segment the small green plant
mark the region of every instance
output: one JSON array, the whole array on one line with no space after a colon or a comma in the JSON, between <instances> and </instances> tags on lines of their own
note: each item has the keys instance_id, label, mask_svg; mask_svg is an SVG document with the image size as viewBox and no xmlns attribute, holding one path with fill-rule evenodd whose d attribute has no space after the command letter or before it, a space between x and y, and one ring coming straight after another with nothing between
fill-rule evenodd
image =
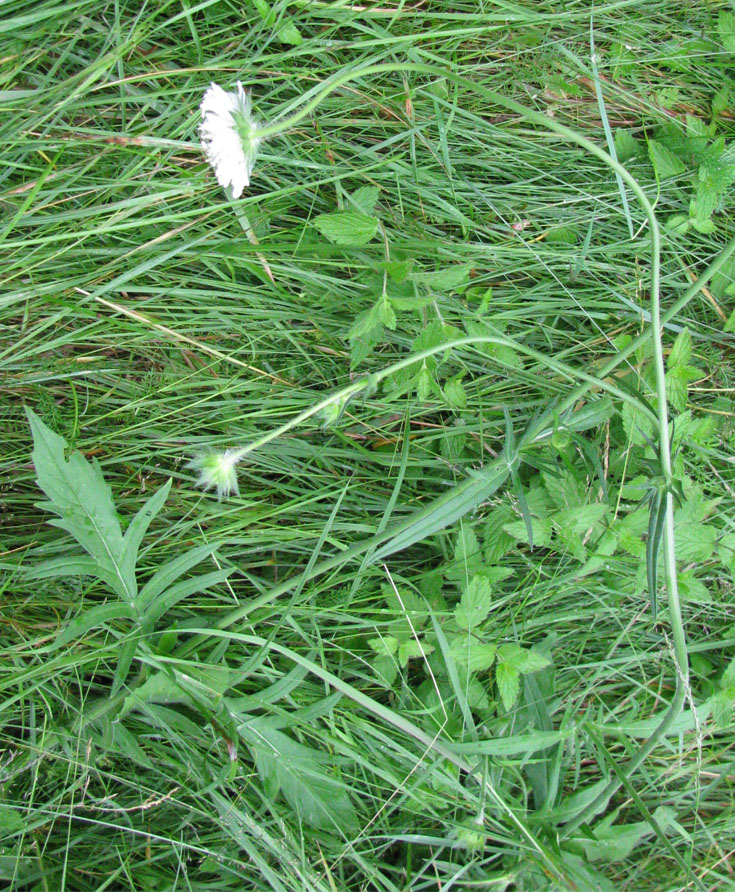
<instances>
[{"instance_id":1,"label":"small green plant","mask_svg":"<svg viewBox=\"0 0 735 892\"><path fill-rule=\"evenodd\" d=\"M224 581L234 568L219 569L190 578L181 579L188 571L216 552L218 544L197 545L162 565L145 583L141 583L137 567L139 550L150 524L162 509L171 488L171 479L151 496L131 520L123 533L109 488L96 461L90 463L76 450L66 457L67 442L49 428L31 409L26 409L34 440L33 458L38 484L49 500L39 505L58 516L49 522L69 532L86 554L70 553L38 563L28 571L33 578L46 579L67 576L89 576L98 578L116 598L83 608L81 612L67 622L56 638L55 647L61 648L81 639L94 628L104 625L119 641L120 649L111 692L113 697L124 684L138 648L149 650L151 637L167 612L184 599Z\"/></svg>"},{"instance_id":2,"label":"small green plant","mask_svg":"<svg viewBox=\"0 0 735 892\"><path fill-rule=\"evenodd\" d=\"M281 792L300 818L310 826L341 833L352 832L356 823L356 812L345 790L324 764L330 759L281 732L273 723L251 715L247 722L236 698L224 696L246 674L220 667L207 671L188 665L186 673L166 659L176 639L176 631L161 624L167 613L189 596L206 591L225 581L235 569L230 567L183 579L183 574L215 554L221 543L195 546L162 565L142 585L137 567L138 551L151 523L161 510L171 489L171 479L148 499L122 532L109 487L97 462L89 462L76 450L66 457L67 442L45 425L31 409L26 409L34 440L33 459L39 486L50 500L39 505L58 516L51 523L69 532L86 554L70 553L38 563L27 572L31 578L46 579L67 576L97 577L115 599L82 608L57 635L53 649L80 645L91 630L103 627L117 639L117 666L108 696L88 709L83 724L97 725L108 744L113 738L132 761L148 766L149 761L122 721L137 710L150 711L157 704L178 705L196 713L213 728L225 744L232 767L237 762L238 739L250 748L267 796L275 799ZM129 669L138 655L143 669L135 680L130 680Z\"/></svg>"},{"instance_id":3,"label":"small green plant","mask_svg":"<svg viewBox=\"0 0 735 892\"><path fill-rule=\"evenodd\" d=\"M387 633L370 639L368 643L375 655L371 662L379 682L387 687L392 687L400 669L406 670L410 661L417 670L423 664L428 672L423 694L432 694L432 673L442 680L441 687L450 691L449 679L458 678L460 689L467 691L469 702L489 716L488 681L493 678L500 701L505 711L511 710L518 700L522 676L550 666L550 659L542 653L522 647L513 642L497 642L492 621L492 580L500 580L506 575L501 568L488 567L472 576L465 585L460 585L461 597L453 608L448 608L441 590L435 589L429 603L410 590L384 586L382 590L390 614L394 616ZM460 535L456 551L464 550L468 541L477 543L471 531L465 536Z\"/></svg>"}]
</instances>

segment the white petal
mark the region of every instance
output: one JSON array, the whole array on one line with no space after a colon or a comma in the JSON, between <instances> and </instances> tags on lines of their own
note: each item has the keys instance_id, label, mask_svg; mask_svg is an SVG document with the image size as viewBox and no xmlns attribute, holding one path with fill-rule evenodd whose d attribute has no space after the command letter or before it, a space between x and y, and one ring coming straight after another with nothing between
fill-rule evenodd
<instances>
[{"instance_id":1,"label":"white petal","mask_svg":"<svg viewBox=\"0 0 735 892\"><path fill-rule=\"evenodd\" d=\"M200 132L203 149L220 185L224 187L231 186L233 197L239 197L250 182L250 176L261 140L255 136L258 123L252 118L250 96L237 81L237 92L227 92L213 82L206 92L200 106L202 117Z\"/></svg>"}]
</instances>

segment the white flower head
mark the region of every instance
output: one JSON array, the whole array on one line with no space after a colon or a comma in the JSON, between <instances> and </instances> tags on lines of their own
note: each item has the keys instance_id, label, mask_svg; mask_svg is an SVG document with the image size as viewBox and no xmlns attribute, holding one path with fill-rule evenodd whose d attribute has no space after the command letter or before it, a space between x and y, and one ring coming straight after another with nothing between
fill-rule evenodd
<instances>
[{"instance_id":1,"label":"white flower head","mask_svg":"<svg viewBox=\"0 0 735 892\"><path fill-rule=\"evenodd\" d=\"M206 91L200 106L202 117L200 128L201 141L208 161L213 168L218 182L223 187L231 186L233 198L239 198L249 183L261 140L258 135L258 124L251 112L250 94L243 89L242 85L238 80L236 92L227 92L213 82Z\"/></svg>"},{"instance_id":2,"label":"white flower head","mask_svg":"<svg viewBox=\"0 0 735 892\"><path fill-rule=\"evenodd\" d=\"M239 489L237 479L236 466L238 461L237 450L228 449L223 452L209 453L199 456L191 461L187 466L200 472L197 484L207 490L216 488L218 498L222 500L232 494L239 495Z\"/></svg>"}]
</instances>

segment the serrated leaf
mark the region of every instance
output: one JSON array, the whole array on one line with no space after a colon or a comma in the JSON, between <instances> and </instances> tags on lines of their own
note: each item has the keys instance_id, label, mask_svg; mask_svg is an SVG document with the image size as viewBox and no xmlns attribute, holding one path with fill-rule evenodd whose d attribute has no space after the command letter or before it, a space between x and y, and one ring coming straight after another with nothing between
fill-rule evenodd
<instances>
[{"instance_id":1,"label":"serrated leaf","mask_svg":"<svg viewBox=\"0 0 735 892\"><path fill-rule=\"evenodd\" d=\"M677 176L685 172L686 168L683 162L669 149L661 143L655 140L649 140L648 145L649 157L659 178L666 179Z\"/></svg>"},{"instance_id":2,"label":"serrated leaf","mask_svg":"<svg viewBox=\"0 0 735 892\"><path fill-rule=\"evenodd\" d=\"M515 544L515 540L503 529L506 524L512 522L514 515L512 510L509 506L502 504L493 508L487 519L483 532L484 556L488 564L493 564L500 560Z\"/></svg>"},{"instance_id":3,"label":"serrated leaf","mask_svg":"<svg viewBox=\"0 0 735 892\"><path fill-rule=\"evenodd\" d=\"M718 16L717 28L720 41L728 53L735 53L735 12L728 10L721 10Z\"/></svg>"},{"instance_id":4,"label":"serrated leaf","mask_svg":"<svg viewBox=\"0 0 735 892\"><path fill-rule=\"evenodd\" d=\"M455 377L447 381L444 386L444 396L449 406L455 409L461 409L466 408L467 402L466 392L459 377Z\"/></svg>"},{"instance_id":5,"label":"serrated leaf","mask_svg":"<svg viewBox=\"0 0 735 892\"><path fill-rule=\"evenodd\" d=\"M401 667L405 667L410 659L422 657L434 651L434 646L428 644L425 640L417 640L414 637L400 643L398 650L398 662Z\"/></svg>"},{"instance_id":6,"label":"serrated leaf","mask_svg":"<svg viewBox=\"0 0 735 892\"><path fill-rule=\"evenodd\" d=\"M653 429L651 420L641 411L626 401L623 405L621 414L624 431L631 443L640 446L647 446L647 442L646 436L649 440L653 439Z\"/></svg>"},{"instance_id":7,"label":"serrated leaf","mask_svg":"<svg viewBox=\"0 0 735 892\"><path fill-rule=\"evenodd\" d=\"M463 523L460 528L455 541L453 563L445 572L446 578L464 585L476 574L482 569L482 554L477 537L470 523Z\"/></svg>"},{"instance_id":8,"label":"serrated leaf","mask_svg":"<svg viewBox=\"0 0 735 892\"><path fill-rule=\"evenodd\" d=\"M378 187L367 185L363 185L350 195L350 202L355 206L358 212L364 215L371 215L377 202L380 192Z\"/></svg>"},{"instance_id":9,"label":"serrated leaf","mask_svg":"<svg viewBox=\"0 0 735 892\"><path fill-rule=\"evenodd\" d=\"M415 279L423 285L433 291L441 292L445 293L454 290L468 280L472 268L472 264L460 264L446 269L427 273L416 274Z\"/></svg>"},{"instance_id":10,"label":"serrated leaf","mask_svg":"<svg viewBox=\"0 0 735 892\"><path fill-rule=\"evenodd\" d=\"M476 344L475 349L493 359L498 365L513 368L520 368L523 364L523 359L509 344L485 342ZM497 336L498 332L482 321L472 320L466 320L465 327L467 334L471 337L480 337Z\"/></svg>"},{"instance_id":11,"label":"serrated leaf","mask_svg":"<svg viewBox=\"0 0 735 892\"><path fill-rule=\"evenodd\" d=\"M722 689L728 689L735 688L735 656L730 662L722 675L721 683Z\"/></svg>"},{"instance_id":12,"label":"serrated leaf","mask_svg":"<svg viewBox=\"0 0 735 892\"><path fill-rule=\"evenodd\" d=\"M568 535L577 536L585 534L594 526L603 520L610 508L607 504L598 502L558 511L553 518L554 525Z\"/></svg>"},{"instance_id":13,"label":"serrated leaf","mask_svg":"<svg viewBox=\"0 0 735 892\"><path fill-rule=\"evenodd\" d=\"M536 651L523 648L514 643L506 643L497 648L497 659L511 667L520 674L529 674L540 670L550 665L551 662L548 657Z\"/></svg>"},{"instance_id":14,"label":"serrated leaf","mask_svg":"<svg viewBox=\"0 0 735 892\"><path fill-rule=\"evenodd\" d=\"M682 601L687 602L707 604L712 603L713 599L709 590L705 584L701 580L694 576L693 571L689 570L678 575L678 585L679 595Z\"/></svg>"},{"instance_id":15,"label":"serrated leaf","mask_svg":"<svg viewBox=\"0 0 735 892\"><path fill-rule=\"evenodd\" d=\"M505 710L510 710L515 703L518 697L520 689L520 676L518 671L511 665L505 662L501 662L496 665L495 675L499 693Z\"/></svg>"},{"instance_id":16,"label":"serrated leaf","mask_svg":"<svg viewBox=\"0 0 735 892\"><path fill-rule=\"evenodd\" d=\"M547 518L538 518L534 517L531 520L534 547L549 547L551 543L551 536L552 528L551 521ZM527 526L525 520L519 520L504 525L503 530L512 538L514 542L520 542L530 544Z\"/></svg>"},{"instance_id":17,"label":"serrated leaf","mask_svg":"<svg viewBox=\"0 0 735 892\"><path fill-rule=\"evenodd\" d=\"M358 315L348 331L347 335L348 339L354 341L364 338L370 338L374 333L383 331L381 320L381 304L384 302L382 296L372 307Z\"/></svg>"},{"instance_id":18,"label":"serrated leaf","mask_svg":"<svg viewBox=\"0 0 735 892\"><path fill-rule=\"evenodd\" d=\"M468 635L458 637L453 639L450 646L450 654L457 664L463 667L470 673L482 672L488 670L494 664L496 653L496 647L492 644L481 642Z\"/></svg>"},{"instance_id":19,"label":"serrated leaf","mask_svg":"<svg viewBox=\"0 0 735 892\"><path fill-rule=\"evenodd\" d=\"M277 38L279 42L291 46L298 46L304 41L297 27L293 22L287 22L279 28L277 32Z\"/></svg>"},{"instance_id":20,"label":"serrated leaf","mask_svg":"<svg viewBox=\"0 0 735 892\"><path fill-rule=\"evenodd\" d=\"M690 215L689 220L690 224L695 230L701 234L711 234L715 232L717 227L709 214L705 212L706 208L700 208L696 199L691 199L689 211Z\"/></svg>"},{"instance_id":21,"label":"serrated leaf","mask_svg":"<svg viewBox=\"0 0 735 892\"><path fill-rule=\"evenodd\" d=\"M570 472L565 469L555 473L543 472L541 477L545 490L556 510L581 507L586 497L585 486Z\"/></svg>"},{"instance_id":22,"label":"serrated leaf","mask_svg":"<svg viewBox=\"0 0 735 892\"><path fill-rule=\"evenodd\" d=\"M368 640L368 645L376 654L380 655L389 656L396 653L398 646L398 640L393 636L383 636L374 638Z\"/></svg>"},{"instance_id":23,"label":"serrated leaf","mask_svg":"<svg viewBox=\"0 0 735 892\"><path fill-rule=\"evenodd\" d=\"M313 222L315 226L328 240L337 245L347 247L357 247L365 245L370 242L377 232L378 220L372 216L352 211L339 211L334 213L320 215L315 218Z\"/></svg>"},{"instance_id":24,"label":"serrated leaf","mask_svg":"<svg viewBox=\"0 0 735 892\"><path fill-rule=\"evenodd\" d=\"M677 559L681 562L703 562L709 559L714 552L717 532L714 527L705 523L682 523L675 525L676 535L676 551Z\"/></svg>"},{"instance_id":25,"label":"serrated leaf","mask_svg":"<svg viewBox=\"0 0 735 892\"><path fill-rule=\"evenodd\" d=\"M387 297L383 297L378 303L378 317L381 324L391 330L395 330L397 322L396 315L390 301Z\"/></svg>"},{"instance_id":26,"label":"serrated leaf","mask_svg":"<svg viewBox=\"0 0 735 892\"><path fill-rule=\"evenodd\" d=\"M688 231L690 224L688 216L682 214L678 214L667 218L664 225L667 230L677 235L683 235Z\"/></svg>"},{"instance_id":27,"label":"serrated leaf","mask_svg":"<svg viewBox=\"0 0 735 892\"><path fill-rule=\"evenodd\" d=\"M691 359L692 353L691 336L689 331L686 327L678 335L670 351L666 367L670 369L678 365L688 365Z\"/></svg>"},{"instance_id":28,"label":"serrated leaf","mask_svg":"<svg viewBox=\"0 0 735 892\"><path fill-rule=\"evenodd\" d=\"M637 155L639 150L638 143L629 130L615 130L614 141L617 157L620 163L624 163L631 158Z\"/></svg>"},{"instance_id":29,"label":"serrated leaf","mask_svg":"<svg viewBox=\"0 0 735 892\"><path fill-rule=\"evenodd\" d=\"M421 369L416 379L416 390L418 398L421 402L427 401L431 395L436 397L441 395L441 390L434 376L425 364Z\"/></svg>"},{"instance_id":30,"label":"serrated leaf","mask_svg":"<svg viewBox=\"0 0 735 892\"><path fill-rule=\"evenodd\" d=\"M314 828L330 831L341 836L347 836L355 832L357 825L357 815L343 784L328 773L324 765L325 755L295 741L284 733L261 724L258 729L246 738L248 744L254 749L256 765L269 797L280 791L302 821Z\"/></svg>"},{"instance_id":31,"label":"serrated leaf","mask_svg":"<svg viewBox=\"0 0 735 892\"><path fill-rule=\"evenodd\" d=\"M67 461L65 457L66 441L47 427L31 409L26 408L34 440L32 456L36 469L38 485L51 501L41 506L59 516L50 523L68 531L96 563L96 575L105 581L118 595L129 603L133 602L137 593L135 577L123 565L123 537L110 490L97 463L90 463L78 452L73 452Z\"/></svg>"},{"instance_id":32,"label":"serrated leaf","mask_svg":"<svg viewBox=\"0 0 735 892\"><path fill-rule=\"evenodd\" d=\"M455 609L454 616L458 627L465 630L472 630L486 619L491 609L492 603L491 588L487 579L481 575L475 575L471 580Z\"/></svg>"},{"instance_id":33,"label":"serrated leaf","mask_svg":"<svg viewBox=\"0 0 735 892\"><path fill-rule=\"evenodd\" d=\"M407 259L403 260L392 260L382 261L378 266L387 273L391 280L399 284L405 281L411 273L416 261L412 259Z\"/></svg>"},{"instance_id":34,"label":"serrated leaf","mask_svg":"<svg viewBox=\"0 0 735 892\"><path fill-rule=\"evenodd\" d=\"M719 730L723 730L730 725L732 718L732 711L733 701L726 691L720 690L709 699L709 704L711 708L713 721Z\"/></svg>"},{"instance_id":35,"label":"serrated leaf","mask_svg":"<svg viewBox=\"0 0 735 892\"><path fill-rule=\"evenodd\" d=\"M398 663L394 657L385 655L380 655L371 661L371 665L379 683L388 688L392 687L398 673Z\"/></svg>"},{"instance_id":36,"label":"serrated leaf","mask_svg":"<svg viewBox=\"0 0 735 892\"><path fill-rule=\"evenodd\" d=\"M716 117L722 114L730 106L731 100L731 88L729 84L725 84L720 87L713 98L711 108L712 116Z\"/></svg>"}]
</instances>

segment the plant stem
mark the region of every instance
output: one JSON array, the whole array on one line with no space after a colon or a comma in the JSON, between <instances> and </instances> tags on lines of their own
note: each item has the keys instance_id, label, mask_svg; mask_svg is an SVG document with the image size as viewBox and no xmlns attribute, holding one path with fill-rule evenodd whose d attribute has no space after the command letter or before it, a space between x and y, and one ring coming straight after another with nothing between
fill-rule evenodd
<instances>
[{"instance_id":1,"label":"plant stem","mask_svg":"<svg viewBox=\"0 0 735 892\"><path fill-rule=\"evenodd\" d=\"M410 63L400 64L385 63L367 66L340 74L331 80L299 109L285 120L262 128L259 135L265 139L290 129L314 111L329 94L355 79L395 72L420 74L444 78L492 103L499 105L579 146L602 161L629 187L638 200L648 222L651 242L650 278L651 282L651 316L650 337L652 341L657 400L656 409L661 472L667 486L671 484L672 472L665 373L661 335L660 290L660 263L661 243L659 226L652 206L643 189L627 169L594 142L553 119L485 87L437 66ZM688 655L678 596L672 496L667 496L664 532L665 578L674 643L674 658L676 666L676 691L664 718L648 740L622 771L626 779L639 766L666 732L682 708L688 683ZM435 351L428 351L396 364L365 381L356 383L327 398L279 428L237 451L239 459L317 413L337 399L345 399L367 387L369 381L377 381ZM568 832L599 811L620 786L622 782L616 777L585 810L566 826ZM576 387L555 411L563 411L573 405L589 388L592 383L601 384L600 379L581 372L573 372L586 383ZM556 369L562 365L538 353L535 358ZM445 349L482 340L464 339L437 349ZM549 410L533 427L538 434L549 417ZM628 399L610 384L603 384L606 390ZM530 349L514 343L514 347L530 354ZM236 610L228 619L227 625L241 612ZM602 370L604 376L613 366L610 362ZM527 443L534 438L531 430L525 438Z\"/></svg>"}]
</instances>

